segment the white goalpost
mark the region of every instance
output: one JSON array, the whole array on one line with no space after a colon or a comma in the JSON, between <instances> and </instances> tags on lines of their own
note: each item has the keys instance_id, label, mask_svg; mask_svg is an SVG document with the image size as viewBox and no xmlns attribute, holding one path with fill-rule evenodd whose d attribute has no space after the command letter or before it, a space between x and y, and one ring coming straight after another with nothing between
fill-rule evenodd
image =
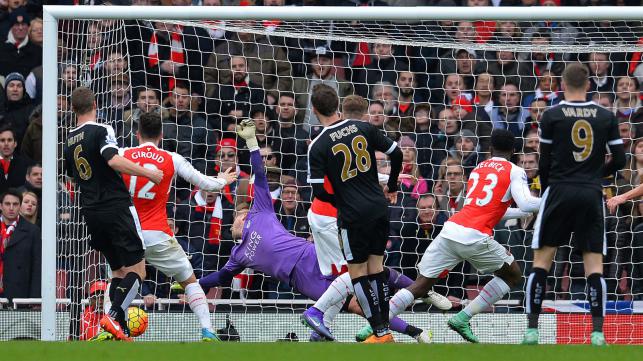
<instances>
[{"instance_id":1,"label":"white goalpost","mask_svg":"<svg viewBox=\"0 0 643 361\"><path fill-rule=\"evenodd\" d=\"M176 127L177 138L183 129L190 138L184 142L168 138L175 148L184 147L201 172L207 173L220 166L219 147L209 143L228 137L227 128L239 118L251 118L260 107L269 123L266 107L276 114L272 122L279 125L279 96L294 92L298 126L314 127L304 98L309 86L297 88L298 81L309 81L310 55L331 53L333 73L344 78L352 92L363 93L370 104L381 103L386 122L380 126L391 137L412 139L415 157L410 163L417 180L426 178L427 190L411 183L407 202L395 206L396 236L392 236L389 265L413 276L409 260L421 257L417 203L422 194L432 194L449 202L448 160L452 155L465 174L467 153L458 154L457 137L468 128L475 135L475 152L485 155L486 124L495 126L492 113L500 107L496 95L510 83L517 88L521 102L537 94L542 74L516 69L515 74L494 73L498 54L511 52L509 61L531 62L533 53L545 53L545 70L554 77L554 66L588 58L591 53L606 53L611 68L627 68L629 60L611 55L643 52L643 7L414 7L245 7L43 6L43 95L42 288L41 300L13 300L14 304L41 304L38 318L41 341L67 340L75 326L69 325L88 302L86 293L90 283L104 275L104 265L86 250L86 235L74 196L78 191L64 179L61 150L72 119L58 106L69 84L63 73L73 57L78 84L91 83L97 95L106 99L113 95L113 74L94 69L108 62L107 53L116 50L126 65L116 75L122 76L130 97L124 107L107 99L98 109L113 123L124 146L130 145L134 135L132 125L124 125L124 114L133 111L138 89L153 89L158 95L160 115L176 107L171 90L180 82L190 83L188 111L192 123ZM296 329L300 340L308 337L297 323L297 316L310 302L280 284L268 287L269 279L250 272L233 287L224 287L209 301L218 311L213 314L215 328L220 328L231 313L243 340L266 341L268 336L256 336L253 327L269 327L272 340ZM643 343L643 285L642 265L637 262L643 246L635 244L635 209L609 218L615 224L608 232L614 239L606 266L612 276L614 317L610 336L624 343ZM575 343L584 340L578 329L585 328L584 301L573 295L579 263L569 251L558 260L551 291L554 296L544 304L550 312L540 319L545 324L544 343ZM197 29L190 35L199 48L193 50L201 64L185 64L183 75L161 75L161 70L151 70L149 40L134 41L128 36L154 30L154 23ZM223 114L222 80L236 51L221 53L220 49L247 46L265 49L247 58L262 65L247 72L246 82L261 81L263 101L254 102L233 115ZM226 258L221 253L227 240L221 236L212 242L205 233L196 242L189 233L194 227L189 200L194 190L177 186L172 192L169 216L184 230L195 259L212 257L214 265L197 270L204 274L221 269ZM520 290L516 290L493 313L483 314L474 326L491 330L485 342L511 343L520 341L507 335L520 335L526 324ZM157 298L148 333L142 340L161 340L161 328L184 322L196 325L184 304L171 296ZM282 148L272 150L282 163L277 169L277 184L286 176L298 181L305 159L297 147L306 140L275 131L271 135ZM413 72L416 98L428 108L430 130L419 130L418 114L400 115L398 85L388 83L386 71L396 80L400 73ZM522 265L529 271L529 222L503 225L496 232L509 249L520 252ZM429 312L420 306L401 318L432 329L436 342L458 342L458 337L448 333L444 314ZM526 29L547 29L551 21L578 24L575 43L553 40L545 45L532 45ZM440 287L464 302L477 291L485 277L464 266L454 271L453 282ZM514 38L499 35L496 27L485 41L478 41L457 26L465 22L513 22L524 30ZM380 69L375 82L369 76L366 64L354 65L359 56L376 56L375 44L388 44L399 50L390 68ZM477 70L470 70L471 86L450 88L448 77L455 74L463 83L456 54L465 49ZM341 340L350 340L363 324L357 317L341 314L336 324ZM488 74L496 89L489 89L489 104L475 104L477 75ZM99 61L87 49L89 29L94 21L111 21L96 30L101 37ZM245 297L251 290L238 285L253 277L262 284L253 290L259 297ZM230 40L227 35L215 38L216 31L238 37L238 33L254 34L246 40ZM179 333L192 332L188 327L168 336L172 340L194 340ZM242 147L235 154L240 170L244 170ZM303 189L299 195L301 205L311 202ZM529 131L520 127L520 140L527 142ZM628 36L620 32L617 22L627 23ZM130 68L138 55L144 69ZM287 294L290 299L266 299L272 291L279 297ZM281 65L289 67L288 76L278 72ZM194 70L201 72L196 92ZM403 232L412 226L416 233L409 237ZM145 50L136 56L131 44ZM199 227L214 227L202 218ZM451 121L458 130L454 133L447 130ZM265 22L278 21L278 27L266 26ZM230 226L222 216L219 227ZM479 108L482 115L465 114ZM421 143L422 134L427 134L427 143ZM195 133L209 135L195 140ZM383 94L389 85L391 98ZM62 221L61 207L68 216ZM201 50L202 41L211 47ZM292 137L293 148L285 146ZM522 107L528 113L531 103ZM616 290L628 290L625 296ZM143 299L134 304L144 306Z\"/></svg>"}]
</instances>

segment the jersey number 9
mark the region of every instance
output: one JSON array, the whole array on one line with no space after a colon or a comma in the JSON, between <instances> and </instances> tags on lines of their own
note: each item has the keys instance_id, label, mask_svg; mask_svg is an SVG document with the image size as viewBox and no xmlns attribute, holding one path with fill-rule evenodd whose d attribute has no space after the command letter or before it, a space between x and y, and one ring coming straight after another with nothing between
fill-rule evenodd
<instances>
[{"instance_id":1,"label":"jersey number 9","mask_svg":"<svg viewBox=\"0 0 643 361\"><path fill-rule=\"evenodd\" d=\"M574 124L572 128L571 135L572 141L575 147L582 149L579 151L574 151L573 155L576 162L580 162L584 161L589 158L592 152L593 148L593 140L594 142L593 131L591 125L589 122L583 119L578 119Z\"/></svg>"},{"instance_id":2,"label":"jersey number 9","mask_svg":"<svg viewBox=\"0 0 643 361\"><path fill-rule=\"evenodd\" d=\"M80 178L85 181L90 179L92 176L92 169L87 159L79 155L83 149L81 143L74 148L73 157L74 155L74 162Z\"/></svg>"},{"instance_id":3,"label":"jersey number 9","mask_svg":"<svg viewBox=\"0 0 643 361\"><path fill-rule=\"evenodd\" d=\"M344 155L344 161L341 174L341 180L344 182L356 176L360 172L367 172L371 166L371 160L370 155L367 149L368 144L366 139L361 134L352 139L351 145L352 151L346 144L340 143L333 146L332 149L334 155L341 153ZM355 154L356 168L351 169L353 154Z\"/></svg>"}]
</instances>

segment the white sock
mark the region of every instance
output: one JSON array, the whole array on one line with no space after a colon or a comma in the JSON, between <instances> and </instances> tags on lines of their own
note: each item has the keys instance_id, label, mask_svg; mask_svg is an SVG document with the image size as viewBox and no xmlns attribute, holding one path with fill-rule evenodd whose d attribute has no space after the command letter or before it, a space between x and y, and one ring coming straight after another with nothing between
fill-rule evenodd
<instances>
[{"instance_id":1,"label":"white sock","mask_svg":"<svg viewBox=\"0 0 643 361\"><path fill-rule=\"evenodd\" d=\"M389 301L389 319L394 317L405 311L410 305L414 302L415 298L411 292L408 289L404 288L398 291Z\"/></svg>"},{"instance_id":2,"label":"white sock","mask_svg":"<svg viewBox=\"0 0 643 361\"><path fill-rule=\"evenodd\" d=\"M111 284L111 282L110 281L107 285L107 287L103 295L103 308L104 314L108 314L111 308L111 302L110 298L109 291Z\"/></svg>"},{"instance_id":3,"label":"white sock","mask_svg":"<svg viewBox=\"0 0 643 361\"><path fill-rule=\"evenodd\" d=\"M343 302L340 302L328 308L324 313L323 322L326 327L330 329L331 328L335 318L337 315L341 310L343 306Z\"/></svg>"},{"instance_id":4,"label":"white sock","mask_svg":"<svg viewBox=\"0 0 643 361\"><path fill-rule=\"evenodd\" d=\"M316 302L313 306L323 312L327 312L334 305L339 303L342 305L347 297L354 292L352 282L349 273L346 272L335 279L323 294Z\"/></svg>"},{"instance_id":5,"label":"white sock","mask_svg":"<svg viewBox=\"0 0 643 361\"><path fill-rule=\"evenodd\" d=\"M199 320L202 328L207 328L210 332L214 332L212 328L209 309L204 291L201 287L198 282L197 282L186 285L188 286L185 289L188 302L190 307Z\"/></svg>"},{"instance_id":6,"label":"white sock","mask_svg":"<svg viewBox=\"0 0 643 361\"><path fill-rule=\"evenodd\" d=\"M466 306L463 311L466 314L471 317L489 308L498 301L502 299L510 290L510 288L505 281L498 277L494 277L491 281L487 283L475 299Z\"/></svg>"}]
</instances>

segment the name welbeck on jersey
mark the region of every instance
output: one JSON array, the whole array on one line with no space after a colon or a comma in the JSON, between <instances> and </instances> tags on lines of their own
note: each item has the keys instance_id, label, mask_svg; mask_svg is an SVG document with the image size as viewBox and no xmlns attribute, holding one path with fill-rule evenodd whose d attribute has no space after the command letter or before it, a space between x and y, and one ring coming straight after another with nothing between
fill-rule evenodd
<instances>
[{"instance_id":1,"label":"name welbeck on jersey","mask_svg":"<svg viewBox=\"0 0 643 361\"><path fill-rule=\"evenodd\" d=\"M339 129L329 134L332 141L335 141L354 133L358 132L358 128L354 125L350 125Z\"/></svg>"},{"instance_id":2,"label":"name welbeck on jersey","mask_svg":"<svg viewBox=\"0 0 643 361\"><path fill-rule=\"evenodd\" d=\"M596 117L597 115L597 109L595 108L587 108L575 106L576 107L572 106L573 107L562 107L561 109L565 116L570 117Z\"/></svg>"},{"instance_id":3,"label":"name welbeck on jersey","mask_svg":"<svg viewBox=\"0 0 643 361\"><path fill-rule=\"evenodd\" d=\"M486 162L482 163L476 167L476 169L489 168L495 169L496 171L500 172L505 170L505 168L503 164L499 162L491 161Z\"/></svg>"}]
</instances>

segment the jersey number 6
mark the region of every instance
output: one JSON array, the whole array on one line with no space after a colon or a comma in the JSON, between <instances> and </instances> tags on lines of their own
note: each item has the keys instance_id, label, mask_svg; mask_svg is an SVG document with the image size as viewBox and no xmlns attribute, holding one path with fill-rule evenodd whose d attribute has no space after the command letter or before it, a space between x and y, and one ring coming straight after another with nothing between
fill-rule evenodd
<instances>
[{"instance_id":1,"label":"jersey number 6","mask_svg":"<svg viewBox=\"0 0 643 361\"><path fill-rule=\"evenodd\" d=\"M351 142L352 151L346 144L340 143L333 146L332 149L334 156L341 152L344 156L344 163L342 169L341 175L342 183L356 176L360 172L367 172L371 166L371 160L370 155L367 149L368 144L366 139L361 135L357 135ZM356 168L351 169L353 154L355 154Z\"/></svg>"}]
</instances>

